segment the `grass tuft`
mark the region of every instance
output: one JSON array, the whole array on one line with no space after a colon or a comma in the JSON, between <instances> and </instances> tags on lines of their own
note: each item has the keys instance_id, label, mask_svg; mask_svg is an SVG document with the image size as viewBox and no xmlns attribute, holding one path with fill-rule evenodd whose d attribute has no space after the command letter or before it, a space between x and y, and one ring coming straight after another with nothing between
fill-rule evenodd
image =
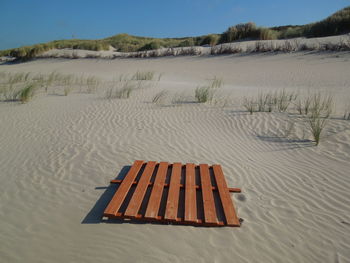
<instances>
[{"instance_id":1,"label":"grass tuft","mask_svg":"<svg viewBox=\"0 0 350 263\"><path fill-rule=\"evenodd\" d=\"M155 72L153 71L149 71L143 72L137 71L132 77L131 79L134 80L153 80L155 75Z\"/></svg>"},{"instance_id":2,"label":"grass tuft","mask_svg":"<svg viewBox=\"0 0 350 263\"><path fill-rule=\"evenodd\" d=\"M132 92L135 88L135 84L130 81L126 81L118 83L116 87L110 87L106 90L105 97L105 98L110 99L116 99L114 98L121 99L126 99L130 98Z\"/></svg>"},{"instance_id":3,"label":"grass tuft","mask_svg":"<svg viewBox=\"0 0 350 263\"><path fill-rule=\"evenodd\" d=\"M321 137L322 132L324 129L326 125L328 119L332 111L333 107L333 98L330 96L322 96L321 93L317 93L311 97L311 101L310 114L306 117L308 117L308 120L309 128L314 139L316 146L319 144Z\"/></svg>"},{"instance_id":4,"label":"grass tuft","mask_svg":"<svg viewBox=\"0 0 350 263\"><path fill-rule=\"evenodd\" d=\"M256 105L257 105L256 101L252 98L244 98L243 101L243 105L246 109L251 115L256 111Z\"/></svg>"},{"instance_id":5,"label":"grass tuft","mask_svg":"<svg viewBox=\"0 0 350 263\"><path fill-rule=\"evenodd\" d=\"M350 104L348 104L345 109L344 111L344 115L343 116L344 120L350 120Z\"/></svg>"},{"instance_id":6,"label":"grass tuft","mask_svg":"<svg viewBox=\"0 0 350 263\"><path fill-rule=\"evenodd\" d=\"M23 103L25 103L27 102L33 97L35 89L36 89L36 85L32 83L28 83L23 89L19 90L16 97Z\"/></svg>"},{"instance_id":7,"label":"grass tuft","mask_svg":"<svg viewBox=\"0 0 350 263\"><path fill-rule=\"evenodd\" d=\"M163 103L163 102L165 98L168 94L168 92L164 90L163 90L159 92L152 98L152 103L159 104Z\"/></svg>"},{"instance_id":8,"label":"grass tuft","mask_svg":"<svg viewBox=\"0 0 350 263\"><path fill-rule=\"evenodd\" d=\"M204 86L200 86L196 88L195 93L195 97L198 103L199 102L200 103L211 102L217 89L221 87L223 84L223 80L220 78L214 77L208 85Z\"/></svg>"}]
</instances>

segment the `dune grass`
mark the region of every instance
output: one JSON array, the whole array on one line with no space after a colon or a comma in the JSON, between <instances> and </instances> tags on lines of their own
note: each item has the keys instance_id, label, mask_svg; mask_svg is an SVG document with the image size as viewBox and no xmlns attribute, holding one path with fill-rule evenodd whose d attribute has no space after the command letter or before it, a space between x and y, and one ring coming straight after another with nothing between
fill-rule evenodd
<instances>
[{"instance_id":1,"label":"dune grass","mask_svg":"<svg viewBox=\"0 0 350 263\"><path fill-rule=\"evenodd\" d=\"M211 34L195 37L173 38L159 38L141 37L125 34L121 34L98 40L82 40L78 39L60 40L12 49L4 50L0 51L0 56L11 56L19 59L26 60L33 58L40 54L52 49L63 49L65 48L91 50L95 51L108 50L111 46L120 52L132 52L141 51L140 56L144 51L162 48L189 47L206 45L213 46L217 44L227 43L235 41L248 40L260 40L283 39L299 37L320 37L344 34L350 32L350 7L346 7L326 18L318 22L302 25L292 25L272 27L257 27L253 22L239 24L229 27L226 31L221 34ZM329 45L322 48L330 48L335 51L339 48L349 50L350 46L346 44L344 45ZM259 42L256 47L263 52L273 48ZM222 52L237 52L237 50L224 48L219 50ZM289 42L287 42L283 50L289 50L293 46L288 46ZM185 55L186 50L182 50L182 54ZM155 51L152 56L158 56ZM76 53L72 57L79 57ZM193 49L190 53L195 55Z\"/></svg>"},{"instance_id":2,"label":"dune grass","mask_svg":"<svg viewBox=\"0 0 350 263\"><path fill-rule=\"evenodd\" d=\"M72 87L70 86L65 86L64 89L64 96L68 96L68 94L72 92Z\"/></svg>"},{"instance_id":3,"label":"dune grass","mask_svg":"<svg viewBox=\"0 0 350 263\"><path fill-rule=\"evenodd\" d=\"M223 84L223 80L220 78L214 77L210 82L209 84L202 86L197 87L195 90L195 97L197 102L202 103L210 102L213 100L214 94L218 88L220 88Z\"/></svg>"},{"instance_id":4,"label":"dune grass","mask_svg":"<svg viewBox=\"0 0 350 263\"><path fill-rule=\"evenodd\" d=\"M152 99L152 103L156 104L160 104L164 102L165 99L168 94L169 93L165 90L163 90L155 94L153 98Z\"/></svg>"},{"instance_id":5,"label":"dune grass","mask_svg":"<svg viewBox=\"0 0 350 263\"><path fill-rule=\"evenodd\" d=\"M155 72L153 71L147 71L143 72L137 71L131 78L131 80L153 80L155 76Z\"/></svg>"},{"instance_id":6,"label":"dune grass","mask_svg":"<svg viewBox=\"0 0 350 263\"><path fill-rule=\"evenodd\" d=\"M28 83L24 88L20 89L16 95L16 99L20 101L22 102L20 103L25 103L27 102L33 97L34 93L34 92L37 87L34 83Z\"/></svg>"},{"instance_id":7,"label":"dune grass","mask_svg":"<svg viewBox=\"0 0 350 263\"><path fill-rule=\"evenodd\" d=\"M282 112L286 112L290 104L298 98L298 94L294 92L288 92L284 89L280 91L270 92L272 91L266 92L259 92L257 96L248 98L247 97L243 98L243 106L246 110L252 114L254 112L271 112L275 111Z\"/></svg>"},{"instance_id":8,"label":"dune grass","mask_svg":"<svg viewBox=\"0 0 350 263\"><path fill-rule=\"evenodd\" d=\"M303 98L299 98L296 103L296 108L299 114L301 115L306 114L304 115L308 115L310 107L311 102L311 98L309 94L308 96L307 96Z\"/></svg>"},{"instance_id":9,"label":"dune grass","mask_svg":"<svg viewBox=\"0 0 350 263\"><path fill-rule=\"evenodd\" d=\"M124 81L119 81L112 83L113 86L107 88L105 92L105 98L108 99L126 99L130 98L132 91L136 89L135 84L132 80L122 80Z\"/></svg>"},{"instance_id":10,"label":"dune grass","mask_svg":"<svg viewBox=\"0 0 350 263\"><path fill-rule=\"evenodd\" d=\"M307 116L308 123L309 125L309 129L312 135L315 142L316 146L320 143L321 135L327 123L329 117L332 112L333 106L333 100L332 96L328 95L323 95L320 93L316 93L318 94L315 94L311 97L310 110L309 114Z\"/></svg>"},{"instance_id":11,"label":"dune grass","mask_svg":"<svg viewBox=\"0 0 350 263\"><path fill-rule=\"evenodd\" d=\"M255 98L249 98L245 97L244 99L243 97L243 103L244 109L245 107L247 111L252 115L256 110L257 102L253 99Z\"/></svg>"}]
</instances>

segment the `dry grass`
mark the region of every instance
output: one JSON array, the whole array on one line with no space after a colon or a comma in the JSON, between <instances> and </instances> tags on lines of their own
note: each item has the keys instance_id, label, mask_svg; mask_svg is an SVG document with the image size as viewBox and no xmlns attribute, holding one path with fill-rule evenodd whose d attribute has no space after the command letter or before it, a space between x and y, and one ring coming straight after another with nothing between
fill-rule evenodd
<instances>
[{"instance_id":1,"label":"dry grass","mask_svg":"<svg viewBox=\"0 0 350 263\"><path fill-rule=\"evenodd\" d=\"M350 103L345 107L343 116L344 120L350 120Z\"/></svg>"},{"instance_id":2,"label":"dry grass","mask_svg":"<svg viewBox=\"0 0 350 263\"><path fill-rule=\"evenodd\" d=\"M168 94L168 92L164 90L161 91L156 94L155 95L152 99L152 103L156 104L160 104L164 103L165 99Z\"/></svg>"},{"instance_id":3,"label":"dry grass","mask_svg":"<svg viewBox=\"0 0 350 263\"><path fill-rule=\"evenodd\" d=\"M153 80L155 76L155 72L154 71L150 71L142 72L137 71L131 78L131 80Z\"/></svg>"},{"instance_id":4,"label":"dry grass","mask_svg":"<svg viewBox=\"0 0 350 263\"><path fill-rule=\"evenodd\" d=\"M243 98L243 105L250 114L254 114L252 113L256 111L256 109L257 103L254 98Z\"/></svg>"},{"instance_id":5,"label":"dry grass","mask_svg":"<svg viewBox=\"0 0 350 263\"><path fill-rule=\"evenodd\" d=\"M126 99L130 98L132 92L135 88L135 84L130 80L125 81L117 82L113 83L114 86L107 88L105 94L105 98L108 99Z\"/></svg>"}]
</instances>

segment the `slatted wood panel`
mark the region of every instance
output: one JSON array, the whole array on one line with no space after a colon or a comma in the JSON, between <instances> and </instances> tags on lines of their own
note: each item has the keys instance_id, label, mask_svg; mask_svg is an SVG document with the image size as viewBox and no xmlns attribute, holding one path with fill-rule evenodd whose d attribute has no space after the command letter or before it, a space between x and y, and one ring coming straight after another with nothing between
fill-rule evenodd
<instances>
[{"instance_id":1,"label":"slatted wood panel","mask_svg":"<svg viewBox=\"0 0 350 263\"><path fill-rule=\"evenodd\" d=\"M202 192L204 211L204 219L205 223L210 224L217 224L217 217L214 199L211 181L209 173L209 168L207 164L200 164L200 176L202 188Z\"/></svg>"},{"instance_id":2,"label":"slatted wood panel","mask_svg":"<svg viewBox=\"0 0 350 263\"><path fill-rule=\"evenodd\" d=\"M127 174L123 180L112 180L111 183L120 184L104 212L104 216L108 218L115 218L141 220L164 223L170 223L185 224L201 226L240 226L239 220L236 214L234 204L229 192L240 192L240 188L228 188L221 166L216 164L212 166L205 164L196 165L192 163L183 164L179 163L170 164L166 162L157 163L153 162L135 161ZM141 206L145 206L144 210ZM122 207L126 207L123 211Z\"/></svg>"},{"instance_id":3,"label":"slatted wood panel","mask_svg":"<svg viewBox=\"0 0 350 263\"><path fill-rule=\"evenodd\" d=\"M182 168L182 164L180 163L174 163L172 167L172 174L171 174L169 190L167 199L166 210L164 219L167 220L172 220L176 221L178 220L177 216L178 212L178 208L180 189L181 172Z\"/></svg>"}]
</instances>

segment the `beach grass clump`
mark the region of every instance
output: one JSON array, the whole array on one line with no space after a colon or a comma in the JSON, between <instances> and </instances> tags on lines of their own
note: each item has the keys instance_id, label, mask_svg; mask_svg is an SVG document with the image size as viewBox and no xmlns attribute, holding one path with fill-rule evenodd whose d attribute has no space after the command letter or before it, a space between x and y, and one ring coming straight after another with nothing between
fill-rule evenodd
<instances>
[{"instance_id":1,"label":"beach grass clump","mask_svg":"<svg viewBox=\"0 0 350 263\"><path fill-rule=\"evenodd\" d=\"M296 108L299 114L301 115L306 114L304 115L308 115L310 107L311 101L311 96L309 95L304 98L299 98L296 103Z\"/></svg>"},{"instance_id":2,"label":"beach grass clump","mask_svg":"<svg viewBox=\"0 0 350 263\"><path fill-rule=\"evenodd\" d=\"M58 73L54 71L55 72L51 72L48 76L46 80L43 80L44 85L46 93L47 91L48 93L48 89L53 83L58 76Z\"/></svg>"},{"instance_id":3,"label":"beach grass clump","mask_svg":"<svg viewBox=\"0 0 350 263\"><path fill-rule=\"evenodd\" d=\"M131 96L132 91L134 90L134 86L129 84L125 84L122 88L117 90L115 94L115 96L116 98L127 99Z\"/></svg>"},{"instance_id":4,"label":"beach grass clump","mask_svg":"<svg viewBox=\"0 0 350 263\"><path fill-rule=\"evenodd\" d=\"M96 92L97 89L99 84L100 84L100 80L96 77L92 76L88 76L90 77L87 77L86 81L87 91L88 93L92 93Z\"/></svg>"},{"instance_id":5,"label":"beach grass clump","mask_svg":"<svg viewBox=\"0 0 350 263\"><path fill-rule=\"evenodd\" d=\"M257 102L257 111L259 112L263 112L267 111L271 112L272 110L272 104L270 104L272 97L271 93L259 93L257 99L256 104Z\"/></svg>"},{"instance_id":6,"label":"beach grass clump","mask_svg":"<svg viewBox=\"0 0 350 263\"><path fill-rule=\"evenodd\" d=\"M279 112L283 112L287 111L288 108L291 103L297 99L297 94L292 92L286 92L284 89L278 93L277 96L277 108Z\"/></svg>"},{"instance_id":7,"label":"beach grass clump","mask_svg":"<svg viewBox=\"0 0 350 263\"><path fill-rule=\"evenodd\" d=\"M176 105L182 105L182 104L190 102L186 93L187 92L181 91L183 92L177 92L172 95L171 100L171 104Z\"/></svg>"},{"instance_id":8,"label":"beach grass clump","mask_svg":"<svg viewBox=\"0 0 350 263\"><path fill-rule=\"evenodd\" d=\"M195 91L195 97L198 103L204 103L208 101L211 101L213 97L213 93L209 86L200 86L202 87L197 87Z\"/></svg>"},{"instance_id":9,"label":"beach grass clump","mask_svg":"<svg viewBox=\"0 0 350 263\"><path fill-rule=\"evenodd\" d=\"M200 103L211 102L217 89L221 87L223 85L223 81L222 79L215 76L210 82L209 84L204 86L200 86L195 89L195 97L198 103L199 102Z\"/></svg>"},{"instance_id":10,"label":"beach grass clump","mask_svg":"<svg viewBox=\"0 0 350 263\"><path fill-rule=\"evenodd\" d=\"M316 93L318 94L314 94L311 98L310 111L308 117L307 115L307 119L311 133L315 142L316 146L319 144L321 137L322 132L324 129L327 123L328 118L329 118L333 108L333 100L332 96L328 95L325 96L320 93Z\"/></svg>"},{"instance_id":11,"label":"beach grass clump","mask_svg":"<svg viewBox=\"0 0 350 263\"><path fill-rule=\"evenodd\" d=\"M17 99L17 93L15 87L15 85L11 83L5 83L7 84L2 84L0 90L0 94L1 100L6 101L16 101Z\"/></svg>"},{"instance_id":12,"label":"beach grass clump","mask_svg":"<svg viewBox=\"0 0 350 263\"><path fill-rule=\"evenodd\" d=\"M293 92L287 92L284 90L280 91L272 92L259 92L256 97L246 98L243 99L243 107L247 109L251 114L254 112L272 112L274 111L283 112L287 111L289 105L297 98L297 94Z\"/></svg>"},{"instance_id":13,"label":"beach grass clump","mask_svg":"<svg viewBox=\"0 0 350 263\"><path fill-rule=\"evenodd\" d=\"M73 88L70 86L64 86L64 96L68 96L68 94L72 92Z\"/></svg>"},{"instance_id":14,"label":"beach grass clump","mask_svg":"<svg viewBox=\"0 0 350 263\"><path fill-rule=\"evenodd\" d=\"M152 99L152 103L156 104L160 104L164 102L165 99L168 94L169 93L165 90L163 90L155 94L153 98Z\"/></svg>"},{"instance_id":15,"label":"beach grass clump","mask_svg":"<svg viewBox=\"0 0 350 263\"><path fill-rule=\"evenodd\" d=\"M134 80L153 80L155 75L155 72L153 71L147 71L143 72L137 71L132 77L131 79Z\"/></svg>"},{"instance_id":16,"label":"beach grass clump","mask_svg":"<svg viewBox=\"0 0 350 263\"><path fill-rule=\"evenodd\" d=\"M110 99L126 99L130 98L132 92L135 88L135 84L130 81L127 81L123 82L117 83L117 86L114 86L107 88L105 95L105 98Z\"/></svg>"},{"instance_id":17,"label":"beach grass clump","mask_svg":"<svg viewBox=\"0 0 350 263\"><path fill-rule=\"evenodd\" d=\"M251 97L252 98L244 98L243 101L243 105L246 109L252 116L253 112L255 112L257 107L257 103L255 99Z\"/></svg>"},{"instance_id":18,"label":"beach grass clump","mask_svg":"<svg viewBox=\"0 0 350 263\"><path fill-rule=\"evenodd\" d=\"M33 97L35 89L36 89L36 85L34 83L30 83L26 85L21 89L17 92L16 96L17 100L22 101L20 102L25 103L27 102Z\"/></svg>"}]
</instances>

